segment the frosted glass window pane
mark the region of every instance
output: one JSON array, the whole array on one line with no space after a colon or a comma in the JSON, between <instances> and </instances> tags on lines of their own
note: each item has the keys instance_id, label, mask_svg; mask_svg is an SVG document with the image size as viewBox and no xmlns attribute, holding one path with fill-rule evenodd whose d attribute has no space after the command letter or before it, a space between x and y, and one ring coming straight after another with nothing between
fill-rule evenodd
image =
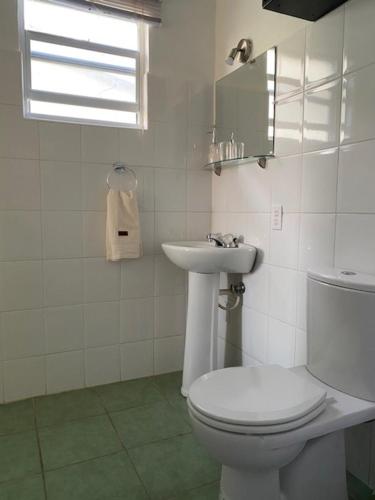
<instances>
[{"instance_id":1,"label":"frosted glass window pane","mask_svg":"<svg viewBox=\"0 0 375 500\"><path fill-rule=\"evenodd\" d=\"M37 0L25 0L25 7L24 11L25 19L25 29L28 30L51 34L112 46L134 50L138 50L138 27L136 22L127 19L79 9Z\"/></svg>"},{"instance_id":2,"label":"frosted glass window pane","mask_svg":"<svg viewBox=\"0 0 375 500\"><path fill-rule=\"evenodd\" d=\"M83 67L67 64L31 59L31 85L33 90L37 90L58 93L96 98L107 99L125 102L136 103L136 80L135 76Z\"/></svg>"},{"instance_id":3,"label":"frosted glass window pane","mask_svg":"<svg viewBox=\"0 0 375 500\"><path fill-rule=\"evenodd\" d=\"M34 114L45 116L62 117L69 119L77 119L93 121L101 121L111 123L125 124L132 125L137 125L137 114L133 112L122 111L71 105L56 103L43 102L31 100L30 103L30 112Z\"/></svg>"},{"instance_id":4,"label":"frosted glass window pane","mask_svg":"<svg viewBox=\"0 0 375 500\"><path fill-rule=\"evenodd\" d=\"M136 67L136 59L134 58L115 55L99 52L46 42L31 40L30 44L31 48L31 55L42 54L52 56L65 57L78 62L83 61L106 65L135 71Z\"/></svg>"}]
</instances>

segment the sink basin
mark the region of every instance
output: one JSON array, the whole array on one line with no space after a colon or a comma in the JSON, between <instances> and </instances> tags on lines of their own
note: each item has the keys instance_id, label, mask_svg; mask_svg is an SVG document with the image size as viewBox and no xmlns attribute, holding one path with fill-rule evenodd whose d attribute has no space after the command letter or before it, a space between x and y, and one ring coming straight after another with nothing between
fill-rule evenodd
<instances>
[{"instance_id":1,"label":"sink basin","mask_svg":"<svg viewBox=\"0 0 375 500\"><path fill-rule=\"evenodd\" d=\"M162 244L163 250L169 259L176 265L181 268L191 272L206 274L210 274L223 272L232 273L246 273L250 272L254 264L257 251L255 247L241 243L238 248L228 248L218 247L213 243L202 241L183 241L181 242L170 242Z\"/></svg>"}]
</instances>

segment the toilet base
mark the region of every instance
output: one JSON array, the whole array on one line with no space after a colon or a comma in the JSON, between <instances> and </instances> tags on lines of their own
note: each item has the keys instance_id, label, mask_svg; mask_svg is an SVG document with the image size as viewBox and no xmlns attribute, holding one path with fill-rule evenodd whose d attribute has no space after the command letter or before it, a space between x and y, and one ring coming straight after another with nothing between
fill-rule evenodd
<instances>
[{"instance_id":1,"label":"toilet base","mask_svg":"<svg viewBox=\"0 0 375 500\"><path fill-rule=\"evenodd\" d=\"M279 471L276 469L262 469L251 471L247 469L235 469L225 466L222 467L221 487L220 500L280 500L280 492Z\"/></svg>"},{"instance_id":2,"label":"toilet base","mask_svg":"<svg viewBox=\"0 0 375 500\"><path fill-rule=\"evenodd\" d=\"M280 470L280 486L286 500L317 500L348 500L346 478L346 467L345 450L344 431L342 430L308 441L302 451L293 462Z\"/></svg>"},{"instance_id":3,"label":"toilet base","mask_svg":"<svg viewBox=\"0 0 375 500\"><path fill-rule=\"evenodd\" d=\"M347 492L344 431L338 431L333 433L308 441L304 448L292 462L279 470L275 469L234 469L226 466L222 467L221 489L219 500L302 500L348 500Z\"/></svg>"}]
</instances>

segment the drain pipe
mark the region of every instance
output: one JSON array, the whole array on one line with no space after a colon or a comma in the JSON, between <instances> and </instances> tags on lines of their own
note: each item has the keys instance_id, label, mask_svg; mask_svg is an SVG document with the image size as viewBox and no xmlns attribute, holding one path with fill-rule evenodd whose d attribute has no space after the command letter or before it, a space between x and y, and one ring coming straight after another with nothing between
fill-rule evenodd
<instances>
[{"instance_id":1,"label":"drain pipe","mask_svg":"<svg viewBox=\"0 0 375 500\"><path fill-rule=\"evenodd\" d=\"M226 307L219 302L218 305L219 308L225 311L231 311L235 309L239 306L241 299L246 290L246 288L243 282L241 282L236 284L232 284L229 289L219 289L219 296L224 295L234 298L234 302L230 307L227 303Z\"/></svg>"}]
</instances>

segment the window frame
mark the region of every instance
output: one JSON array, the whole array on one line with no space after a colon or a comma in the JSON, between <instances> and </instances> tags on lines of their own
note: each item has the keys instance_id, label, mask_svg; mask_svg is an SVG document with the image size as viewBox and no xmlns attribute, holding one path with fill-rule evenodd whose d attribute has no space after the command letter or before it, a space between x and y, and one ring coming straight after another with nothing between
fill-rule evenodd
<instances>
[{"instance_id":1,"label":"window frame","mask_svg":"<svg viewBox=\"0 0 375 500\"><path fill-rule=\"evenodd\" d=\"M138 40L138 50L126 49L67 37L29 30L25 29L24 8L24 0L19 0L19 24L20 44L22 55L23 112L25 118L66 123L72 123L124 128L147 129L147 86L148 64L148 25L143 21L130 20L137 24ZM31 53L31 41L38 41L71 47L111 55L135 58L136 64L135 70L103 65L93 62L83 62L79 64L61 56L41 56L36 58L41 60L71 64L79 67L135 76L136 80L136 103L129 102L39 90L33 89L31 83L31 61L34 57ZM124 111L136 113L136 123L120 122L95 119L70 117L35 113L30 111L30 104L31 100L38 101L109 110Z\"/></svg>"}]
</instances>

